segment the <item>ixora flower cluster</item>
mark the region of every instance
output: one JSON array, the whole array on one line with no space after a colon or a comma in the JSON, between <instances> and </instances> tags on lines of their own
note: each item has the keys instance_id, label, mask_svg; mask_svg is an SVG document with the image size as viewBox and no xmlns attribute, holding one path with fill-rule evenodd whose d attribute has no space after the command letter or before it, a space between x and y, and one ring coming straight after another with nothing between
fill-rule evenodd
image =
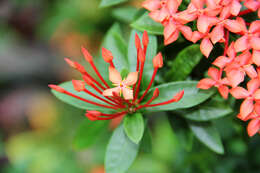
<instances>
[{"instance_id":1,"label":"ixora flower cluster","mask_svg":"<svg viewBox=\"0 0 260 173\"><path fill-rule=\"evenodd\" d=\"M216 58L213 63L214 67L209 68L208 72L209 78L202 79L198 84L197 88L208 89L212 87L217 87L222 97L226 99L229 93L237 99L244 99L240 108L240 112L237 117L244 121L250 120L247 130L250 137L260 132L260 72L260 21L256 20L249 23L244 20L243 16L249 13L255 14L256 18L260 17L260 0L191 0L186 10L182 11L177 11L182 2L182 0L147 0L143 2L143 7L150 11L149 15L154 20L161 23L164 27L164 44L167 45L177 40L180 31L186 39L195 43L201 39L200 48L201 52L208 58L215 43L224 43L225 46L223 55ZM247 83L247 90L239 85L245 80L245 76L248 76L250 80ZM197 30L193 31L187 24L196 21L197 25ZM231 41L230 34L236 35L236 40ZM248 8L242 11L243 6Z\"/></svg>"},{"instance_id":2,"label":"ixora flower cluster","mask_svg":"<svg viewBox=\"0 0 260 173\"><path fill-rule=\"evenodd\" d=\"M78 80L72 80L72 82L74 89L79 92L84 92L105 103L103 104L98 103L78 96L70 92L59 86L50 84L49 87L59 92L75 98L90 104L109 109L113 110L116 113L108 114L93 110L87 110L85 116L93 121L96 120L108 120L122 116L126 114L130 114L135 112L143 108L159 106L169 104L173 102L178 102L182 98L184 94L183 90L179 92L171 99L167 101L161 103L151 104L159 95L159 89L157 88L155 89L151 98L145 103L140 103L144 98L150 89L152 85L157 72L159 67L160 69L163 65L163 58L161 53L158 53L153 59L153 65L154 69L152 77L150 82L148 86L145 91L141 94L139 93L143 75L145 62L146 58L146 52L149 40L146 30L143 35L142 41L143 47L139 37L136 33L135 40L136 47L137 53L137 63L135 72L130 72L126 78L122 79L121 75L116 69L113 62L113 54L108 50L102 47L102 56L105 62L109 63L109 79L113 84L114 87L111 88L101 75L94 63L93 58L90 54L86 49L82 47L82 52L84 56L86 61L90 64L93 69L101 82L97 80L88 73L82 65L69 59L65 58L65 61L72 67L79 71L82 75L84 81ZM91 87L98 93L94 93L87 89L86 85Z\"/></svg>"}]
</instances>

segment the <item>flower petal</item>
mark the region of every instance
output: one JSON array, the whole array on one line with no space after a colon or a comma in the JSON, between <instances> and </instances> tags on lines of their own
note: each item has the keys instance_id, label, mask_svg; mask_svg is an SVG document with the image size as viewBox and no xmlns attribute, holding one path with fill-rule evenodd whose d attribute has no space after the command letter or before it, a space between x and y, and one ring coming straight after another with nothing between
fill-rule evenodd
<instances>
[{"instance_id":1,"label":"flower petal","mask_svg":"<svg viewBox=\"0 0 260 173\"><path fill-rule=\"evenodd\" d=\"M210 67L208 71L208 75L214 80L216 81L220 79L221 78L220 73L220 72L217 68L211 67Z\"/></svg>"},{"instance_id":2,"label":"flower petal","mask_svg":"<svg viewBox=\"0 0 260 173\"><path fill-rule=\"evenodd\" d=\"M259 88L260 84L259 80L257 79L252 79L247 83L247 87L250 94L252 94Z\"/></svg>"},{"instance_id":3,"label":"flower petal","mask_svg":"<svg viewBox=\"0 0 260 173\"><path fill-rule=\"evenodd\" d=\"M129 86L133 85L137 82L138 76L138 72L130 72L127 77L123 82L125 85Z\"/></svg>"},{"instance_id":4,"label":"flower petal","mask_svg":"<svg viewBox=\"0 0 260 173\"><path fill-rule=\"evenodd\" d=\"M256 50L253 50L252 59L252 60L254 63L255 64L258 66L260 66L260 51Z\"/></svg>"},{"instance_id":5,"label":"flower petal","mask_svg":"<svg viewBox=\"0 0 260 173\"><path fill-rule=\"evenodd\" d=\"M109 79L112 83L117 84L121 83L122 81L122 79L120 73L114 68L110 66L109 69Z\"/></svg>"},{"instance_id":6,"label":"flower petal","mask_svg":"<svg viewBox=\"0 0 260 173\"><path fill-rule=\"evenodd\" d=\"M239 4L241 3L236 0L233 0L231 6L230 13L235 16L237 16L240 11L240 10L242 6L243 5Z\"/></svg>"},{"instance_id":7,"label":"flower petal","mask_svg":"<svg viewBox=\"0 0 260 173\"><path fill-rule=\"evenodd\" d=\"M203 89L208 89L212 87L215 83L215 81L211 79L207 78L200 80L197 85L198 88Z\"/></svg>"},{"instance_id":8,"label":"flower petal","mask_svg":"<svg viewBox=\"0 0 260 173\"><path fill-rule=\"evenodd\" d=\"M224 68L226 65L227 64L228 64L230 60L228 60L230 59L224 56L220 56L213 62L213 66L214 65L220 68Z\"/></svg>"},{"instance_id":9,"label":"flower petal","mask_svg":"<svg viewBox=\"0 0 260 173\"><path fill-rule=\"evenodd\" d=\"M243 99L248 97L249 96L249 92L245 89L241 87L234 87L236 88L232 88L230 91L231 95L237 99Z\"/></svg>"},{"instance_id":10,"label":"flower petal","mask_svg":"<svg viewBox=\"0 0 260 173\"><path fill-rule=\"evenodd\" d=\"M237 52L241 52L247 49L248 49L249 45L248 44L248 37L249 36L245 35L241 37L235 41L234 47L236 51Z\"/></svg>"},{"instance_id":11,"label":"flower petal","mask_svg":"<svg viewBox=\"0 0 260 173\"><path fill-rule=\"evenodd\" d=\"M243 67L243 68L248 76L252 79L257 77L257 73L255 69L252 65L247 65Z\"/></svg>"},{"instance_id":12,"label":"flower petal","mask_svg":"<svg viewBox=\"0 0 260 173\"><path fill-rule=\"evenodd\" d=\"M251 137L254 136L258 131L259 133L260 127L260 119L256 118L252 120L251 120L248 125L247 128L248 135Z\"/></svg>"},{"instance_id":13,"label":"flower petal","mask_svg":"<svg viewBox=\"0 0 260 173\"><path fill-rule=\"evenodd\" d=\"M253 110L254 109L253 100L251 99L245 99L242 103L240 107L240 112L242 120L243 119L247 117Z\"/></svg>"},{"instance_id":14,"label":"flower petal","mask_svg":"<svg viewBox=\"0 0 260 173\"><path fill-rule=\"evenodd\" d=\"M218 90L221 95L224 99L227 99L228 97L229 92L229 88L227 86L223 85L222 84L219 88L218 86Z\"/></svg>"},{"instance_id":15,"label":"flower petal","mask_svg":"<svg viewBox=\"0 0 260 173\"><path fill-rule=\"evenodd\" d=\"M160 8L161 7L160 2L160 0L147 0L143 2L142 5L143 7L150 11L154 11Z\"/></svg>"},{"instance_id":16,"label":"flower petal","mask_svg":"<svg viewBox=\"0 0 260 173\"><path fill-rule=\"evenodd\" d=\"M217 25L212 31L210 34L210 37L213 44L214 44L224 39L224 29L223 25Z\"/></svg>"},{"instance_id":17,"label":"flower petal","mask_svg":"<svg viewBox=\"0 0 260 173\"><path fill-rule=\"evenodd\" d=\"M253 49L256 50L260 50L260 38L258 37L252 37L250 40L250 44Z\"/></svg>"},{"instance_id":18,"label":"flower petal","mask_svg":"<svg viewBox=\"0 0 260 173\"><path fill-rule=\"evenodd\" d=\"M243 71L237 70L232 70L227 73L227 77L232 87L236 87L237 86L242 82L244 81L244 79L245 73Z\"/></svg>"},{"instance_id":19,"label":"flower petal","mask_svg":"<svg viewBox=\"0 0 260 173\"><path fill-rule=\"evenodd\" d=\"M131 89L125 88L121 89L123 90L123 96L125 100L132 100L133 98L133 90Z\"/></svg>"},{"instance_id":20,"label":"flower petal","mask_svg":"<svg viewBox=\"0 0 260 173\"><path fill-rule=\"evenodd\" d=\"M102 94L102 95L107 96L113 96L113 92L117 93L118 95L120 92L120 88L118 87L113 88L105 89Z\"/></svg>"},{"instance_id":21,"label":"flower petal","mask_svg":"<svg viewBox=\"0 0 260 173\"><path fill-rule=\"evenodd\" d=\"M201 43L200 45L200 49L203 55L207 57L208 57L213 48L213 46L209 39L208 38L204 38Z\"/></svg>"}]
</instances>

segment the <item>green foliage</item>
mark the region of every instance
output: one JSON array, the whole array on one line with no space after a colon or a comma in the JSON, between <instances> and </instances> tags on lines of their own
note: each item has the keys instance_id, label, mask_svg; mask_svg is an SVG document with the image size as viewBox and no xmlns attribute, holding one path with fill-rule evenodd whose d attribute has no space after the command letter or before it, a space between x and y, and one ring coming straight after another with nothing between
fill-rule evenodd
<instances>
[{"instance_id":1,"label":"green foliage","mask_svg":"<svg viewBox=\"0 0 260 173\"><path fill-rule=\"evenodd\" d=\"M148 112L163 111L180 109L193 107L203 102L213 95L215 91L213 90L206 90L208 91L198 89L196 86L198 82L192 81L184 81L182 82L173 82L160 85L155 87L150 90L148 95L150 95L150 98L155 88L158 88L160 92L159 96L157 97L153 103L153 104L163 102L172 99L175 94L183 89L184 89L184 95L182 99L178 102L173 102L173 103L162 106L146 108L147 113ZM146 97L149 98L149 96Z\"/></svg>"},{"instance_id":2,"label":"green foliage","mask_svg":"<svg viewBox=\"0 0 260 173\"><path fill-rule=\"evenodd\" d=\"M129 0L102 0L100 4L100 7L108 7L122 3L127 1Z\"/></svg>"},{"instance_id":3,"label":"green foliage","mask_svg":"<svg viewBox=\"0 0 260 173\"><path fill-rule=\"evenodd\" d=\"M139 143L143 136L144 130L144 121L143 117L141 113L136 113L132 114L129 114L125 117L123 125L124 125L124 129L126 134L132 142L133 142L137 144Z\"/></svg>"},{"instance_id":4,"label":"green foliage","mask_svg":"<svg viewBox=\"0 0 260 173\"><path fill-rule=\"evenodd\" d=\"M142 31L146 30L148 33L153 34L159 35L163 35L163 26L161 24L154 21L149 17L148 12L145 13L131 24L132 27L138 30Z\"/></svg>"},{"instance_id":5,"label":"green foliage","mask_svg":"<svg viewBox=\"0 0 260 173\"><path fill-rule=\"evenodd\" d=\"M215 152L219 154L224 154L224 151L223 144L222 144L220 136L217 130L213 125L212 123L208 122L206 123L205 121L204 123L200 122L193 122L191 121L188 123L190 128L196 137L204 144L210 149Z\"/></svg>"},{"instance_id":6,"label":"green foliage","mask_svg":"<svg viewBox=\"0 0 260 173\"><path fill-rule=\"evenodd\" d=\"M200 46L196 44L193 44L183 49L178 53L177 57L173 61L169 62L170 66L170 70L166 73L166 79L170 81L174 81L185 80L192 71L194 67L198 64L203 56L201 52L200 51Z\"/></svg>"},{"instance_id":7,"label":"green foliage","mask_svg":"<svg viewBox=\"0 0 260 173\"><path fill-rule=\"evenodd\" d=\"M142 138L140 146L140 151L147 153L151 153L152 151L152 139L151 132L148 127L147 127L144 132L143 138Z\"/></svg>"},{"instance_id":8,"label":"green foliage","mask_svg":"<svg viewBox=\"0 0 260 173\"><path fill-rule=\"evenodd\" d=\"M117 19L121 21L126 23L130 23L134 18L137 12L137 9L133 7L129 6L125 7L117 8L112 11L112 15Z\"/></svg>"},{"instance_id":9,"label":"green foliage","mask_svg":"<svg viewBox=\"0 0 260 173\"><path fill-rule=\"evenodd\" d=\"M105 159L105 167L106 173L122 173L126 171L131 165L135 159L137 155L139 147L139 145L132 142L125 134L123 125L120 125L113 133L112 137L111 137L108 145L107 148Z\"/></svg>"},{"instance_id":10,"label":"green foliage","mask_svg":"<svg viewBox=\"0 0 260 173\"><path fill-rule=\"evenodd\" d=\"M185 117L187 119L195 121L209 121L211 120L220 118L232 113L233 110L230 107L228 102L226 101L220 100L222 101L216 101L218 100L213 98L206 102L201 105L200 105L195 108L185 110L181 111L181 115Z\"/></svg>"},{"instance_id":11,"label":"green foliage","mask_svg":"<svg viewBox=\"0 0 260 173\"><path fill-rule=\"evenodd\" d=\"M94 121L94 122L87 119L84 119L84 120L80 125L76 132L76 134L73 142L76 149L84 149L90 146L96 142L100 136L101 132L107 130L107 122L105 121Z\"/></svg>"}]
</instances>

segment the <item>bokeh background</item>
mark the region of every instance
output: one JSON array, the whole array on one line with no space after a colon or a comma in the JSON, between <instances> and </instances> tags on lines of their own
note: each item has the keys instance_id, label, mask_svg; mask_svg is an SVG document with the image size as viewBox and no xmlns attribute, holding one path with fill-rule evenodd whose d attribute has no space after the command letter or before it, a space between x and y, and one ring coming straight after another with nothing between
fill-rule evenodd
<instances>
[{"instance_id":1,"label":"bokeh background","mask_svg":"<svg viewBox=\"0 0 260 173\"><path fill-rule=\"evenodd\" d=\"M55 84L78 77L77 73L68 67L63 60L64 57L70 57L76 60L82 59L79 46L84 45L94 54L100 54L100 45L104 35L114 22L119 22L122 28L125 28L126 36L130 30L129 24L140 5L142 0L133 0L128 3L110 8L98 8L100 0L0 0L0 7L0 106L0 172L7 173L97 173L104 173L103 164L105 149L112 131L112 127L90 148L83 150L78 150L72 145L76 130L81 122L85 119L84 112L61 102L52 95L47 85L51 82ZM245 131L245 124L235 119L235 115L214 122L219 128L226 151L224 155L217 155L195 140L190 147L185 148L176 135L172 131L171 127L164 115L156 116L154 125L152 123L152 153L141 152L129 171L133 173L169 173L173 172L180 173L209 173L213 172L222 173L241 172L260 173L260 140L258 135L249 139ZM129 15L120 15L126 9Z\"/></svg>"}]
</instances>

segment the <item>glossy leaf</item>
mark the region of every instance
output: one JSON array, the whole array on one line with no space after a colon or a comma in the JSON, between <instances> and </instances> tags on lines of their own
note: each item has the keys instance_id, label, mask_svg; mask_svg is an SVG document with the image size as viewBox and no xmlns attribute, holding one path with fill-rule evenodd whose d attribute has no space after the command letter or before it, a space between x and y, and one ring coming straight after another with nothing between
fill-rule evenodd
<instances>
[{"instance_id":1,"label":"glossy leaf","mask_svg":"<svg viewBox=\"0 0 260 173\"><path fill-rule=\"evenodd\" d=\"M124 131L124 129L122 123L113 133L108 145L107 148L105 159L105 167L106 173L124 173L132 164L136 157L138 152L139 146L131 141L126 135Z\"/></svg>"},{"instance_id":2,"label":"glossy leaf","mask_svg":"<svg viewBox=\"0 0 260 173\"><path fill-rule=\"evenodd\" d=\"M196 44L191 45L183 49L171 63L170 68L166 75L166 78L170 80L170 81L185 80L192 71L194 67L198 64L203 56L201 52L200 51L200 46Z\"/></svg>"},{"instance_id":3,"label":"glossy leaf","mask_svg":"<svg viewBox=\"0 0 260 173\"><path fill-rule=\"evenodd\" d=\"M146 59L144 67L143 80L144 82L141 84L146 84L142 86L145 88L147 87L152 76L153 70L153 65L152 61L153 57L157 54L157 40L156 36L150 35L149 36L149 42L147 50ZM141 41L142 41L142 33L136 30L132 30L130 36L128 47L128 60L130 68L130 71L136 71L137 55L137 53L135 45L135 36L136 32L139 36Z\"/></svg>"},{"instance_id":4,"label":"glossy leaf","mask_svg":"<svg viewBox=\"0 0 260 173\"><path fill-rule=\"evenodd\" d=\"M95 105L90 104L75 98L62 93L60 93L56 91L52 90L52 92L57 98L66 103L81 109L88 110L98 110L104 112L105 110L105 112L109 111L109 109L100 107ZM71 81L67 81L69 82L65 82L59 85L60 86L66 90L76 95L89 100L94 101L98 103L105 104L106 106L106 103L104 103L101 101L89 95L84 92L78 92L74 90L73 86ZM96 91L89 86L86 86L86 88L94 93L96 93Z\"/></svg>"},{"instance_id":5,"label":"glossy leaf","mask_svg":"<svg viewBox=\"0 0 260 173\"><path fill-rule=\"evenodd\" d=\"M211 123L207 122L201 123L203 122L194 122L190 121L189 124L189 126L192 131L198 139L210 149L215 152L219 154L224 154L224 151L223 144L222 144L220 136L217 130Z\"/></svg>"},{"instance_id":6,"label":"glossy leaf","mask_svg":"<svg viewBox=\"0 0 260 173\"><path fill-rule=\"evenodd\" d=\"M106 35L102 44L102 46L112 52L113 56L114 57L113 62L118 71L120 71L124 68L128 68L127 51L127 45L124 39L123 38L121 29L119 25L120 24L115 23L109 30ZM104 68L104 66L100 65L99 68ZM106 65L107 67L108 65L108 64L104 62ZM108 74L104 74L107 75L108 77ZM103 62L103 59L102 60ZM108 70L108 67L107 68Z\"/></svg>"},{"instance_id":7,"label":"glossy leaf","mask_svg":"<svg viewBox=\"0 0 260 173\"><path fill-rule=\"evenodd\" d=\"M182 116L183 116L187 119L197 121L207 121L223 117L229 114L233 111L230 107L228 103L224 101L219 102L214 99L211 99L211 100L199 106L194 109L185 110L182 112Z\"/></svg>"},{"instance_id":8,"label":"glossy leaf","mask_svg":"<svg viewBox=\"0 0 260 173\"><path fill-rule=\"evenodd\" d=\"M159 103L172 99L175 94L182 90L184 90L184 95L182 99L178 102L176 102L169 104L161 106L152 107L146 108L146 111L150 112L163 111L180 109L193 107L205 101L206 100L215 93L215 90L201 90L196 87L198 82L194 81L183 81L181 82L173 82L160 85L150 90L148 96L146 96L146 99L151 97L152 94L155 88L158 88L160 92L159 97L156 98L152 103L152 104Z\"/></svg>"},{"instance_id":9,"label":"glossy leaf","mask_svg":"<svg viewBox=\"0 0 260 173\"><path fill-rule=\"evenodd\" d=\"M128 1L129 0L102 0L100 4L100 7L107 7L115 5Z\"/></svg>"},{"instance_id":10,"label":"glossy leaf","mask_svg":"<svg viewBox=\"0 0 260 173\"><path fill-rule=\"evenodd\" d=\"M163 35L163 25L159 23L156 22L149 17L148 12L145 13L139 18L131 24L132 27L138 30L142 31L146 30L148 33L152 34Z\"/></svg>"},{"instance_id":11,"label":"glossy leaf","mask_svg":"<svg viewBox=\"0 0 260 173\"><path fill-rule=\"evenodd\" d=\"M116 9L112 11L112 15L119 20L126 23L130 23L134 18L134 17L136 14L138 10L136 8L129 6L128 7L116 8Z\"/></svg>"},{"instance_id":12,"label":"glossy leaf","mask_svg":"<svg viewBox=\"0 0 260 173\"><path fill-rule=\"evenodd\" d=\"M91 121L87 119L86 119L80 124L79 128L78 128L73 142L76 149L84 149L90 146L95 143L100 136L100 133L102 133L102 131L107 130L106 125L107 127L107 121Z\"/></svg>"},{"instance_id":13,"label":"glossy leaf","mask_svg":"<svg viewBox=\"0 0 260 173\"><path fill-rule=\"evenodd\" d=\"M136 113L132 114L128 114L124 119L124 129L126 134L132 142L136 143L137 144L139 143L143 136L144 130L144 121L143 117L141 113Z\"/></svg>"}]
</instances>

